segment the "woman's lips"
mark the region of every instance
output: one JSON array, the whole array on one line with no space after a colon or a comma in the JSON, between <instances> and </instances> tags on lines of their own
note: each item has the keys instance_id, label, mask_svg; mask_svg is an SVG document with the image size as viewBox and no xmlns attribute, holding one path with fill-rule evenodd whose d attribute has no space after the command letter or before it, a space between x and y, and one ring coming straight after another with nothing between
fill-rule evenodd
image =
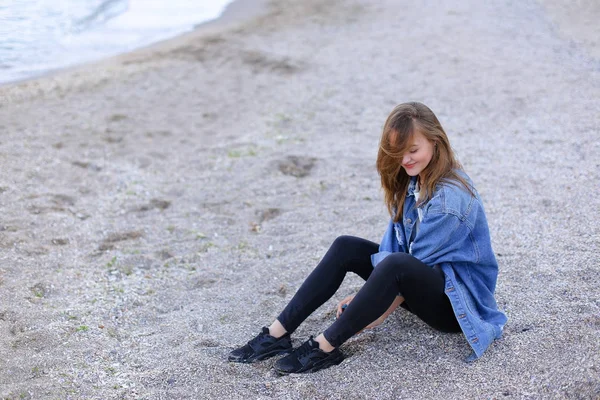
<instances>
[{"instance_id":1,"label":"woman's lips","mask_svg":"<svg viewBox=\"0 0 600 400\"><path fill-rule=\"evenodd\" d=\"M407 169L409 169L413 168L416 164L417 163L413 163L415 164L405 165L403 166Z\"/></svg>"}]
</instances>

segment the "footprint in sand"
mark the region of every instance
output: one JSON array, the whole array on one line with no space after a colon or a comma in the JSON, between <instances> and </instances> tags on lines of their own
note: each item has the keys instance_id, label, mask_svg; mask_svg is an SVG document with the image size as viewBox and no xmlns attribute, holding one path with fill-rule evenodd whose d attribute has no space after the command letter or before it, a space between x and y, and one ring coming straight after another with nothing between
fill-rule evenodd
<instances>
[{"instance_id":1,"label":"footprint in sand","mask_svg":"<svg viewBox=\"0 0 600 400\"><path fill-rule=\"evenodd\" d=\"M116 243L124 241L129 240L137 239L143 236L143 232L139 231L128 231L124 232L114 233L107 236L100 245L99 248L100 251L105 251L114 249Z\"/></svg>"},{"instance_id":2,"label":"footprint in sand","mask_svg":"<svg viewBox=\"0 0 600 400\"><path fill-rule=\"evenodd\" d=\"M279 171L286 175L302 178L308 176L315 165L317 158L312 157L298 156L291 155L282 160L277 161L277 166Z\"/></svg>"}]
</instances>

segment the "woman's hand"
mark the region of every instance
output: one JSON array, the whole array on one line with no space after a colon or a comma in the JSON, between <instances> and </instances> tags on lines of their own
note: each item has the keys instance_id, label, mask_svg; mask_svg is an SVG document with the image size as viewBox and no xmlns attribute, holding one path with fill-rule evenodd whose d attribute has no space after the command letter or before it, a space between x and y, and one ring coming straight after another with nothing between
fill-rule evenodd
<instances>
[{"instance_id":1,"label":"woman's hand","mask_svg":"<svg viewBox=\"0 0 600 400\"><path fill-rule=\"evenodd\" d=\"M348 296L338 303L336 313L336 319L340 317L343 311L342 307L345 305L348 305L352 301L355 296L355 294Z\"/></svg>"}]
</instances>

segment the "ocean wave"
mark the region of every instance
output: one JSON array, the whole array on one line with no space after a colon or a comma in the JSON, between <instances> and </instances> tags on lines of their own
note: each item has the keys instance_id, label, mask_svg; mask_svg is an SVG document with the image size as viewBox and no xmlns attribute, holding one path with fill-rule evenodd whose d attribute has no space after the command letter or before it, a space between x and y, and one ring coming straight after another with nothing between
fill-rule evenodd
<instances>
[{"instance_id":1,"label":"ocean wave","mask_svg":"<svg viewBox=\"0 0 600 400\"><path fill-rule=\"evenodd\" d=\"M71 32L74 33L79 33L94 27L105 23L109 20L127 11L128 7L128 0L106 0L102 2L86 16L73 22Z\"/></svg>"},{"instance_id":2,"label":"ocean wave","mask_svg":"<svg viewBox=\"0 0 600 400\"><path fill-rule=\"evenodd\" d=\"M95 60L133 50L193 29L197 24L217 18L231 0L39 0L0 0L0 84L39 75L45 72Z\"/></svg>"}]
</instances>

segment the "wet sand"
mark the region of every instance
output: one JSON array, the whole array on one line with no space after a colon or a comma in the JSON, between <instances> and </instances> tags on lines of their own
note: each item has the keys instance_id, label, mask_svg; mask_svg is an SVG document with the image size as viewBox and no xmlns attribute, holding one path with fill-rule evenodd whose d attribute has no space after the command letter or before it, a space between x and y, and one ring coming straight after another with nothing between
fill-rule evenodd
<instances>
[{"instance_id":1,"label":"wet sand","mask_svg":"<svg viewBox=\"0 0 600 400\"><path fill-rule=\"evenodd\" d=\"M600 132L600 68L594 24L581 23L599 10L592 3L576 2L568 8L558 1L450 4L436 0L420 4L391 1L279 1L238 5L257 12L244 18L244 11L167 42L91 65L0 88L0 397L12 399L313 398L351 399L444 398L600 398L600 237L599 226ZM496 299L509 317L504 336L477 363L464 363L470 348L461 335L436 333L407 312L397 311L382 326L354 337L342 347L348 358L337 367L309 375L277 377L271 369L273 360L245 366L226 362L227 354L273 320L336 237L345 233L379 241L388 220L374 164L381 126L395 104L411 100L423 101L439 116L463 164L483 197L500 267ZM361 287L360 278L349 277L336 297L316 312L294 334L295 345L325 329L332 320L335 302Z\"/></svg>"}]
</instances>

